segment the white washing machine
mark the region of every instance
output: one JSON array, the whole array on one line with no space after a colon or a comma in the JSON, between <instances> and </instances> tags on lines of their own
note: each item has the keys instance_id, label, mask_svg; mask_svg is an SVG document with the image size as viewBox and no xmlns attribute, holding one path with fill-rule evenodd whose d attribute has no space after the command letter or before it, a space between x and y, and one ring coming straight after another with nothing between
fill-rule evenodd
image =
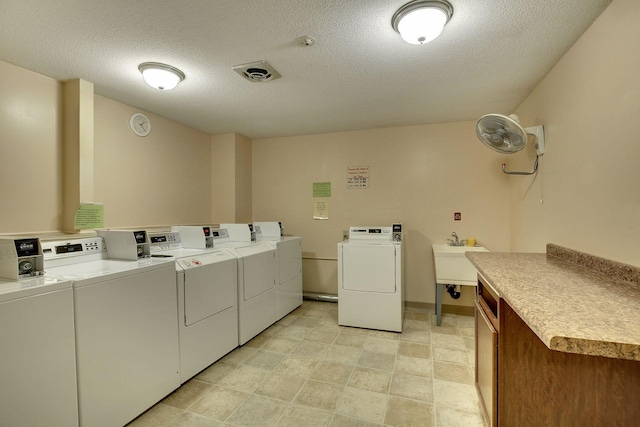
<instances>
[{"instance_id":1,"label":"white washing machine","mask_svg":"<svg viewBox=\"0 0 640 427\"><path fill-rule=\"evenodd\" d=\"M180 231L149 233L151 257L171 257L175 258L176 281L178 301L178 322L180 357L180 376L182 384L238 346L237 273L237 259L223 250L207 249L191 249L187 247L188 243L181 241L181 233L189 236L191 228L179 227ZM201 227L194 227L199 229L199 239L192 244L199 247L206 246L206 234L211 232L209 227L205 230Z\"/></svg>"},{"instance_id":2,"label":"white washing machine","mask_svg":"<svg viewBox=\"0 0 640 427\"><path fill-rule=\"evenodd\" d=\"M257 241L264 241L276 249L277 271L278 280L277 293L277 319L279 320L301 305L303 300L302 261L301 237L297 236L284 236L284 230L281 222L253 222Z\"/></svg>"},{"instance_id":3,"label":"white washing machine","mask_svg":"<svg viewBox=\"0 0 640 427\"><path fill-rule=\"evenodd\" d=\"M402 228L402 224L395 224L391 227L350 227L349 240L338 243L338 321L339 325L372 329L401 332L404 312L404 289Z\"/></svg>"},{"instance_id":4,"label":"white washing machine","mask_svg":"<svg viewBox=\"0 0 640 427\"><path fill-rule=\"evenodd\" d=\"M42 260L38 269L29 258L42 257L38 240L34 238L16 239L0 238L0 268L10 272L25 272L25 268L38 276L33 277L29 274L18 274L16 278L0 279L0 426L78 426L78 410L76 374L73 299L72 282L42 277Z\"/></svg>"},{"instance_id":5,"label":"white washing machine","mask_svg":"<svg viewBox=\"0 0 640 427\"><path fill-rule=\"evenodd\" d=\"M46 277L73 281L79 414L80 426L123 426L180 386L176 280L174 258L151 258L146 255L149 250L145 232L112 231L104 235L114 249L130 247L123 254L137 256L132 260L109 259L102 237L43 243ZM136 254L142 252L139 259Z\"/></svg>"},{"instance_id":6,"label":"white washing machine","mask_svg":"<svg viewBox=\"0 0 640 427\"><path fill-rule=\"evenodd\" d=\"M264 330L277 321L277 274L276 253L275 249L266 243L255 241L255 233L251 224L221 224L219 229L213 231L215 248L224 250L237 258L238 284L238 310L239 344L243 345Z\"/></svg>"}]
</instances>

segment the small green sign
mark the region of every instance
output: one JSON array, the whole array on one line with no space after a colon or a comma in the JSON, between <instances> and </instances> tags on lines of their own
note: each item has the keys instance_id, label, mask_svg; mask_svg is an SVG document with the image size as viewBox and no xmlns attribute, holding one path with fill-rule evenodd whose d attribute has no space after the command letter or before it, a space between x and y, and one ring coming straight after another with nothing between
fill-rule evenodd
<instances>
[{"instance_id":1,"label":"small green sign","mask_svg":"<svg viewBox=\"0 0 640 427\"><path fill-rule=\"evenodd\" d=\"M81 203L75 215L74 224L75 230L88 229L104 228L104 208L102 204L86 203Z\"/></svg>"},{"instance_id":2,"label":"small green sign","mask_svg":"<svg viewBox=\"0 0 640 427\"><path fill-rule=\"evenodd\" d=\"M331 182L314 182L313 185L313 197L316 198L324 198L331 197Z\"/></svg>"}]
</instances>

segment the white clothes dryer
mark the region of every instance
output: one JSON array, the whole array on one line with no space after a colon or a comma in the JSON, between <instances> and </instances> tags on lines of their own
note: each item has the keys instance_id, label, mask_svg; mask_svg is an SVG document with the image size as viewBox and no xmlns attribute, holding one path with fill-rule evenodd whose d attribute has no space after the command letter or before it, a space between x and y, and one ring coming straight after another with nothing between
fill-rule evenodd
<instances>
[{"instance_id":1,"label":"white clothes dryer","mask_svg":"<svg viewBox=\"0 0 640 427\"><path fill-rule=\"evenodd\" d=\"M399 332L402 331L404 308L404 289L402 228L399 223L391 227L350 227L349 240L338 243L338 321L339 325Z\"/></svg>"},{"instance_id":2,"label":"white clothes dryer","mask_svg":"<svg viewBox=\"0 0 640 427\"><path fill-rule=\"evenodd\" d=\"M184 246L179 232L149 233L151 257L173 257L175 261L178 316L178 323L180 358L180 377L182 384L238 346L237 261L235 257L222 250L210 249L191 249ZM202 241L207 237L201 228Z\"/></svg>"},{"instance_id":3,"label":"white clothes dryer","mask_svg":"<svg viewBox=\"0 0 640 427\"><path fill-rule=\"evenodd\" d=\"M264 241L276 249L277 274L278 278L277 285L277 320L281 319L302 304L303 298L302 261L301 237L297 236L285 236L283 227L281 222L253 222L257 241Z\"/></svg>"},{"instance_id":4,"label":"white clothes dryer","mask_svg":"<svg viewBox=\"0 0 640 427\"><path fill-rule=\"evenodd\" d=\"M221 229L213 230L215 248L224 250L237 258L238 296L238 310L239 344L243 345L254 337L277 321L277 277L276 250L265 242L256 242L252 224L220 224Z\"/></svg>"},{"instance_id":5,"label":"white clothes dryer","mask_svg":"<svg viewBox=\"0 0 640 427\"><path fill-rule=\"evenodd\" d=\"M40 276L34 277L0 279L0 385L0 426L78 426L78 411L72 282ZM11 240L19 254L24 244L31 245L40 256L38 239L31 238ZM12 269L7 261L7 271L18 270L20 263L15 262ZM3 262L9 259L3 255Z\"/></svg>"},{"instance_id":6,"label":"white clothes dryer","mask_svg":"<svg viewBox=\"0 0 640 427\"><path fill-rule=\"evenodd\" d=\"M124 425L180 386L175 261L171 258L150 258L143 253L138 260L109 259L102 237L43 243L45 277L73 281L79 414L80 426L107 427ZM136 244L146 232L111 233L114 240L125 239L134 245L130 252L137 253ZM135 238L127 233L136 233Z\"/></svg>"}]
</instances>

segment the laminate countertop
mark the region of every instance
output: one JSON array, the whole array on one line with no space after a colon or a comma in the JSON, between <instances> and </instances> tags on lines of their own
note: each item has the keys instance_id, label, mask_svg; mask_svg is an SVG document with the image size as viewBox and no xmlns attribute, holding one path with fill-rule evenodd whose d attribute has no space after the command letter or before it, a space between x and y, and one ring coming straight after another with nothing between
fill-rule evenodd
<instances>
[{"instance_id":1,"label":"laminate countertop","mask_svg":"<svg viewBox=\"0 0 640 427\"><path fill-rule=\"evenodd\" d=\"M640 361L640 268L624 264L554 245L547 244L547 254L482 252L467 252L466 256L478 271L542 341L549 349L564 352Z\"/></svg>"}]
</instances>

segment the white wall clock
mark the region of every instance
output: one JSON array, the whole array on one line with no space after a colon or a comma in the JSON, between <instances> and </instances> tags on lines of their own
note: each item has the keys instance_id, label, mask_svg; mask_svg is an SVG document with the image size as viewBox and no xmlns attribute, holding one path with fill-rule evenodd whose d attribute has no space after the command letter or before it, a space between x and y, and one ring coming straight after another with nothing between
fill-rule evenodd
<instances>
[{"instance_id":1,"label":"white wall clock","mask_svg":"<svg viewBox=\"0 0 640 427\"><path fill-rule=\"evenodd\" d=\"M144 137L150 134L151 128L151 124L149 118L145 115L141 113L134 113L130 118L130 126L132 130L137 136Z\"/></svg>"}]
</instances>

